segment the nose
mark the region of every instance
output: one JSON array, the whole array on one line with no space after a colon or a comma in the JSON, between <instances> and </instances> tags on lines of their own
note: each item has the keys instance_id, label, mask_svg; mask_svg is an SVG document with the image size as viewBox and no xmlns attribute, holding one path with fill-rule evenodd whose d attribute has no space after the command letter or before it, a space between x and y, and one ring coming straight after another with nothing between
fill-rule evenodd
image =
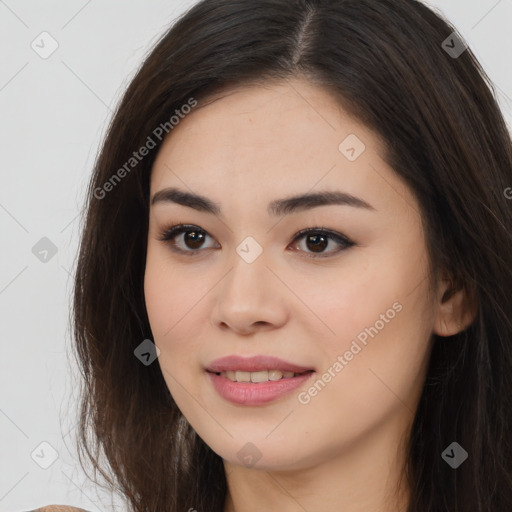
<instances>
[{"instance_id":1,"label":"nose","mask_svg":"<svg viewBox=\"0 0 512 512\"><path fill-rule=\"evenodd\" d=\"M217 292L211 318L214 325L224 330L230 329L239 334L250 334L259 330L269 330L281 327L285 324L289 317L289 309L287 305L290 293L284 284L276 275L276 271L268 267L265 259L262 255L253 262L248 263L235 254L232 268L215 288Z\"/></svg>"}]
</instances>

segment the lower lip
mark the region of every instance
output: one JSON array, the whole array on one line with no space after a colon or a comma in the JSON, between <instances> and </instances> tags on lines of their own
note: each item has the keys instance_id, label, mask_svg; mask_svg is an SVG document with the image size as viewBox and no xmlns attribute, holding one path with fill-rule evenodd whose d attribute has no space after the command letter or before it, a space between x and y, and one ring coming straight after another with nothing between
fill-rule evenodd
<instances>
[{"instance_id":1,"label":"lower lip","mask_svg":"<svg viewBox=\"0 0 512 512\"><path fill-rule=\"evenodd\" d=\"M221 376L211 372L207 372L214 387L221 397L233 403L243 405L259 405L273 401L293 391L305 383L316 372L307 372L296 377L281 379L277 381L269 381L261 383L239 382L232 381L226 377Z\"/></svg>"}]
</instances>

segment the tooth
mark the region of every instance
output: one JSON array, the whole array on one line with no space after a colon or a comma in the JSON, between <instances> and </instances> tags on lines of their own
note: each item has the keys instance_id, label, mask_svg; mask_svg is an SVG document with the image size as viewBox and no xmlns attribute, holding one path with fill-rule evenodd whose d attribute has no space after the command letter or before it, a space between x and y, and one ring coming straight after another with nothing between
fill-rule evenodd
<instances>
[{"instance_id":1,"label":"tooth","mask_svg":"<svg viewBox=\"0 0 512 512\"><path fill-rule=\"evenodd\" d=\"M283 377L283 373L281 371L277 370L269 370L268 372L268 376L269 380L274 381L279 380Z\"/></svg>"},{"instance_id":2,"label":"tooth","mask_svg":"<svg viewBox=\"0 0 512 512\"><path fill-rule=\"evenodd\" d=\"M251 373L249 372L240 371L236 371L236 380L240 382L251 382Z\"/></svg>"},{"instance_id":3,"label":"tooth","mask_svg":"<svg viewBox=\"0 0 512 512\"><path fill-rule=\"evenodd\" d=\"M260 382L264 382L268 381L269 376L269 372L267 371L259 371L257 372L250 372L250 378L251 382L255 383Z\"/></svg>"},{"instance_id":4,"label":"tooth","mask_svg":"<svg viewBox=\"0 0 512 512\"><path fill-rule=\"evenodd\" d=\"M291 371L269 370L264 370L253 372L239 371L226 371L220 372L220 375L234 382L248 382L257 383L280 380L283 378L292 378L300 373L296 374Z\"/></svg>"}]
</instances>

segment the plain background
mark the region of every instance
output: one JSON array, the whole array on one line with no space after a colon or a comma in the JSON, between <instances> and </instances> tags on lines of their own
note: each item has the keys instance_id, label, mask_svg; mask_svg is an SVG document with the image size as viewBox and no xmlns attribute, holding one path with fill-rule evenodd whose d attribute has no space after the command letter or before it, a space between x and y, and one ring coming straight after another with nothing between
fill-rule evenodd
<instances>
[{"instance_id":1,"label":"plain background","mask_svg":"<svg viewBox=\"0 0 512 512\"><path fill-rule=\"evenodd\" d=\"M76 400L76 372L70 352L69 318L72 277L79 235L79 213L83 205L83 197L97 150L112 111L133 74L150 48L178 15L196 2L191 0L112 1L79 0L57 1L0 0L0 43L2 62L0 69L0 138L2 146L0 169L0 232L2 237L0 275L0 512L19 512L50 504L68 504L82 507L92 512L123 509L118 499L112 504L108 496L88 481L78 463L73 437ZM496 86L500 105L511 129L512 125L512 0L436 0L427 3L445 15L460 31ZM42 262L32 250L45 237L56 247ZM46 30L58 44L57 50L45 60L31 47L33 41L46 51L51 48L49 36L39 36ZM47 470L40 466L52 461L52 448L59 454Z\"/></svg>"}]
</instances>

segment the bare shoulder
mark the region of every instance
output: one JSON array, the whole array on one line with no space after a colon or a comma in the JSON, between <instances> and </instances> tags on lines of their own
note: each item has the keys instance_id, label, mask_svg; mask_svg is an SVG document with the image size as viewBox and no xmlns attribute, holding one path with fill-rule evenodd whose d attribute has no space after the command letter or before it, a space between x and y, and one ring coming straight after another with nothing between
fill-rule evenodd
<instances>
[{"instance_id":1,"label":"bare shoulder","mask_svg":"<svg viewBox=\"0 0 512 512\"><path fill-rule=\"evenodd\" d=\"M29 512L89 512L84 509L72 506L66 505L46 505L48 506L41 507L31 511Z\"/></svg>"}]
</instances>

